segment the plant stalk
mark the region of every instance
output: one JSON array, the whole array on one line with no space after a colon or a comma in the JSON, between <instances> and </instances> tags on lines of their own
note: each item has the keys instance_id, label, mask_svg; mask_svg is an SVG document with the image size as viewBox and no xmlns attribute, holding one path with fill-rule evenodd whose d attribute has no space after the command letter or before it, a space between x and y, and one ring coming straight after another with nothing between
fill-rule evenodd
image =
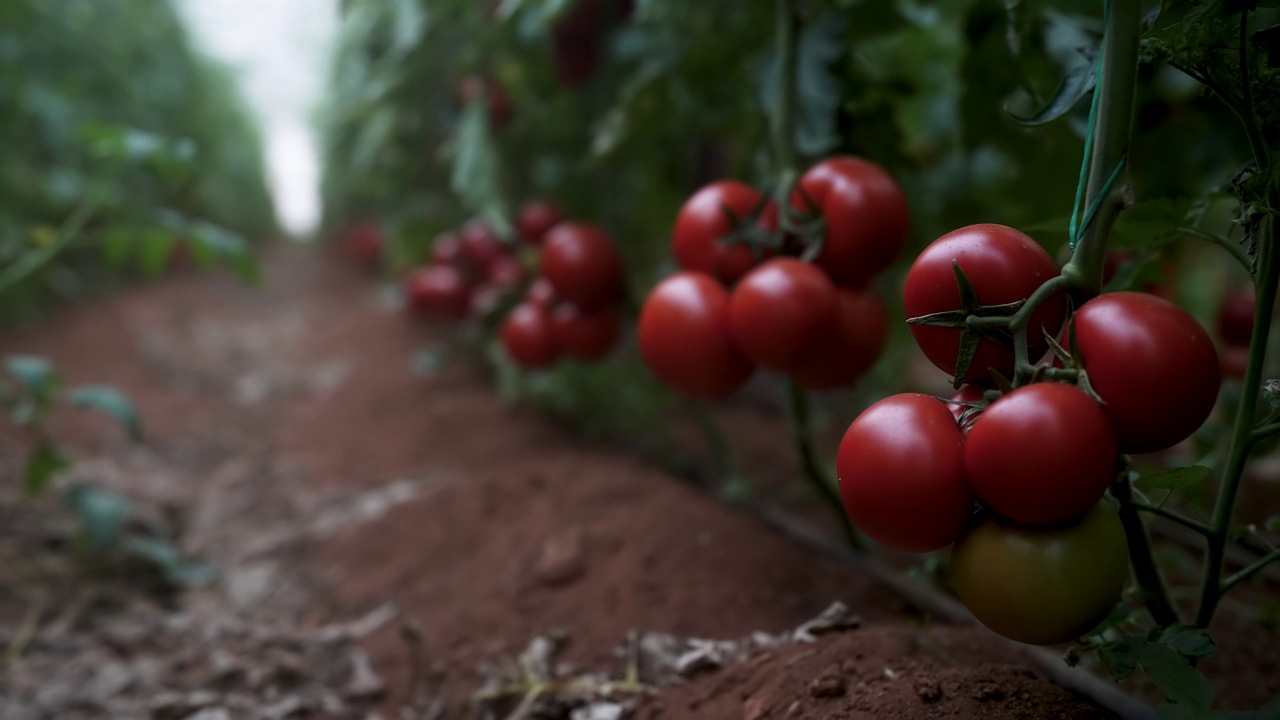
<instances>
[{"instance_id":1,"label":"plant stalk","mask_svg":"<svg viewBox=\"0 0 1280 720\"><path fill-rule=\"evenodd\" d=\"M1112 493L1120 502L1119 517L1124 529L1135 576L1143 595L1144 602L1157 626L1166 627L1178 624L1180 620L1176 607L1170 598L1167 587L1155 561L1147 532L1138 507L1133 503L1131 481L1127 469L1112 486Z\"/></svg>"},{"instance_id":2,"label":"plant stalk","mask_svg":"<svg viewBox=\"0 0 1280 720\"><path fill-rule=\"evenodd\" d=\"M776 28L775 45L777 56L777 96L769 114L777 185L774 199L779 209L779 222L783 230L791 230L793 224L790 206L790 196L799 174L797 154L795 150L796 80L799 27L800 23L792 6L792 0L775 0L775 22Z\"/></svg>"},{"instance_id":3,"label":"plant stalk","mask_svg":"<svg viewBox=\"0 0 1280 720\"><path fill-rule=\"evenodd\" d=\"M847 541L852 548L861 549L862 543L846 512L834 482L826 474L818 463L812 444L812 415L806 390L792 380L788 380L790 417L793 440L802 475L824 500L838 520Z\"/></svg>"}]
</instances>

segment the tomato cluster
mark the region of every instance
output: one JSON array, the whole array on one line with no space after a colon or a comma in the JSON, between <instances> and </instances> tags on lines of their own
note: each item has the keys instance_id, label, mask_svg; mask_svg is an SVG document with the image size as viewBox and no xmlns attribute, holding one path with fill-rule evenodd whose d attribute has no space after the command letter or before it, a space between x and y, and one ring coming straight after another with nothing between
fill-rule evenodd
<instances>
[{"instance_id":1,"label":"tomato cluster","mask_svg":"<svg viewBox=\"0 0 1280 720\"><path fill-rule=\"evenodd\" d=\"M658 284L647 297L640 316L639 343L645 362L662 382L687 396L710 399L729 395L743 385L757 366L786 374L806 388L826 389L849 384L868 371L882 353L889 332L885 301L867 283L891 264L905 244L910 220L905 197L890 176L877 166L859 157L837 157L820 162L802 176L789 200L791 214L821 223L819 237L807 238L780 229L778 206L756 188L731 180L712 183L692 195L681 208L673 229L673 254L682 271ZM804 253L812 242L822 243L817 253ZM812 263L801 259L799 255L813 255Z\"/></svg>"},{"instance_id":2,"label":"tomato cluster","mask_svg":"<svg viewBox=\"0 0 1280 720\"><path fill-rule=\"evenodd\" d=\"M1167 300L1144 292L1114 292L1091 299L1071 313L1066 295L1051 295L1031 314L1027 329L1031 360L1043 355L1051 336L1073 351L1055 362L1059 370L1075 369L1075 383L1038 380L1010 390L996 378L1015 378L1015 354L1010 327L974 335L973 324L947 321L949 316L1009 314L1060 271L1035 240L1001 225L977 225L950 232L927 247L909 270L904 287L907 317L930 320L910 327L926 358L966 384L949 402L921 394L894 395L874 404L853 421L842 440L837 460L841 496L848 516L863 532L884 545L908 552L928 552L953 544L951 574L958 594L979 620L997 632L1023 642L1047 644L1076 638L1105 618L1119 599L1128 575L1127 540L1117 514L1103 498L1121 466L1121 454L1164 450L1186 439L1206 420L1216 401L1220 383L1217 354L1210 336L1188 313ZM958 371L958 360L965 345L972 362Z\"/></svg>"}]
</instances>

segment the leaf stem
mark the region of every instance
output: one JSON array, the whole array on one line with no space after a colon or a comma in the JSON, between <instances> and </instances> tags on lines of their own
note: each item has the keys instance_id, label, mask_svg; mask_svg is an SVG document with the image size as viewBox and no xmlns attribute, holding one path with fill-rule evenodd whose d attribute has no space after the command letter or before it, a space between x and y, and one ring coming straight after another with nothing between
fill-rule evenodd
<instances>
[{"instance_id":1,"label":"leaf stem","mask_svg":"<svg viewBox=\"0 0 1280 720\"><path fill-rule=\"evenodd\" d=\"M1274 549L1253 563L1232 575L1222 582L1218 591L1219 596L1224 595L1237 585L1253 576L1272 563L1280 560L1280 549Z\"/></svg>"},{"instance_id":2,"label":"leaf stem","mask_svg":"<svg viewBox=\"0 0 1280 720\"><path fill-rule=\"evenodd\" d=\"M59 229L55 237L43 246L22 256L20 260L0 273L0 290L4 290L22 280L56 257L80 232L95 211L99 203L97 196L91 196L82 200Z\"/></svg>"},{"instance_id":3,"label":"leaf stem","mask_svg":"<svg viewBox=\"0 0 1280 720\"><path fill-rule=\"evenodd\" d=\"M1132 499L1122 501L1134 507L1135 509L1168 519L1202 535L1207 536L1213 531L1207 524L1159 506Z\"/></svg>"},{"instance_id":4,"label":"leaf stem","mask_svg":"<svg viewBox=\"0 0 1280 720\"><path fill-rule=\"evenodd\" d=\"M799 21L792 6L793 0L775 0L775 49L777 60L777 96L768 113L770 126L776 183L774 198L779 214L779 229L787 233L796 230L800 225L790 201L793 188L799 176L798 160L795 148L796 85Z\"/></svg>"},{"instance_id":5,"label":"leaf stem","mask_svg":"<svg viewBox=\"0 0 1280 720\"><path fill-rule=\"evenodd\" d=\"M1167 587L1155 561L1146 528L1139 511L1140 507L1132 498L1132 485L1127 469L1112 485L1112 493L1120 502L1119 517L1125 532L1135 576L1143 595L1145 603L1157 625L1164 627L1175 625L1180 621L1176 607L1170 598Z\"/></svg>"},{"instance_id":6,"label":"leaf stem","mask_svg":"<svg viewBox=\"0 0 1280 720\"><path fill-rule=\"evenodd\" d=\"M1249 274L1253 273L1252 262L1244 247L1240 244L1218 234L1207 232L1198 228L1187 226L1179 226L1176 231L1203 239L1216 245L1227 251Z\"/></svg>"},{"instance_id":7,"label":"leaf stem","mask_svg":"<svg viewBox=\"0 0 1280 720\"><path fill-rule=\"evenodd\" d=\"M863 544L849 519L837 490L836 485L821 468L817 460L812 444L812 416L807 391L792 380L788 380L789 400L789 407L793 440L802 475L824 500L838 520L847 541L851 547L861 549Z\"/></svg>"}]
</instances>

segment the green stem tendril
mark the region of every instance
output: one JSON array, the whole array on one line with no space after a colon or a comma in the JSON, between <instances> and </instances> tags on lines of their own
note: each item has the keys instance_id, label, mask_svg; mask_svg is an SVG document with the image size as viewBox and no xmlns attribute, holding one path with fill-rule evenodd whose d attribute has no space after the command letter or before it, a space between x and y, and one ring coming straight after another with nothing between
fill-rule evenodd
<instances>
[{"instance_id":1,"label":"green stem tendril","mask_svg":"<svg viewBox=\"0 0 1280 720\"><path fill-rule=\"evenodd\" d=\"M788 380L789 406L793 439L797 456L803 475L810 485L823 499L837 519L850 546L860 550L863 545L845 510L836 485L820 466L812 444L812 415L806 391L794 381Z\"/></svg>"}]
</instances>

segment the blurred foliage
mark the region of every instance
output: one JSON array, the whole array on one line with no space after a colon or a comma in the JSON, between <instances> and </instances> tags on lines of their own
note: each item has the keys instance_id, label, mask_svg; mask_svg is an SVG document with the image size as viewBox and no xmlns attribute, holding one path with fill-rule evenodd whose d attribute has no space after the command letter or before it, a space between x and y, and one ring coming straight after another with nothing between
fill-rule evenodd
<instances>
[{"instance_id":1,"label":"blurred foliage","mask_svg":"<svg viewBox=\"0 0 1280 720\"><path fill-rule=\"evenodd\" d=\"M358 219L377 218L387 231L389 268L400 269L424 259L434 236L477 214L505 220L521 200L549 196L576 217L606 226L620 242L629 263L633 301L673 268L668 246L671 223L684 198L706 181L732 176L767 187L773 183L766 117L773 95L774 2L636 0L631 18L603 30L599 65L588 83L575 89L558 81L552 54L555 22L574 6L573 0L348 0L325 114L325 221L332 232ZM902 184L913 207L912 241L896 269L876 281L893 306L896 338L852 406L915 382L903 372L913 354L899 304L901 277L919 249L948 230L983 221L1025 228L1054 254L1063 250L1082 154L1092 76L1100 46L1102 4L1062 0L794 0L805 22L799 55L797 146L806 162L828 154L856 153L885 166ZM1209 198L1230 190L1232 176L1250 157L1250 146L1229 106L1174 68L1151 45L1169 27L1156 25L1144 58L1130 167L1138 200L1147 209L1122 225L1125 246L1162 245L1131 260L1121 281L1134 284L1151 281L1159 258L1190 255L1166 281L1198 318L1209 318L1219 288L1247 280L1230 256L1176 229L1192 219L1203 232L1238 243L1234 202L1205 213ZM490 128L480 104L460 106L455 89L466 76L492 77L511 99L512 120ZM564 397L581 397L599 378L566 372L553 375ZM1191 3L1171 0L1162 17L1181 18ZM1261 10L1253 17L1256 29L1274 24L1273 11ZM617 394L634 385L626 371L615 376Z\"/></svg>"},{"instance_id":2,"label":"blurred foliage","mask_svg":"<svg viewBox=\"0 0 1280 720\"><path fill-rule=\"evenodd\" d=\"M13 319L49 300L81 293L104 279L103 264L116 271L154 273L166 267L174 250L183 243L197 264L223 259L248 276L255 272L245 237L272 232L274 223L256 131L234 91L230 73L197 55L171 4L157 0L8 0L0 5L0 223L0 321Z\"/></svg>"}]
</instances>

